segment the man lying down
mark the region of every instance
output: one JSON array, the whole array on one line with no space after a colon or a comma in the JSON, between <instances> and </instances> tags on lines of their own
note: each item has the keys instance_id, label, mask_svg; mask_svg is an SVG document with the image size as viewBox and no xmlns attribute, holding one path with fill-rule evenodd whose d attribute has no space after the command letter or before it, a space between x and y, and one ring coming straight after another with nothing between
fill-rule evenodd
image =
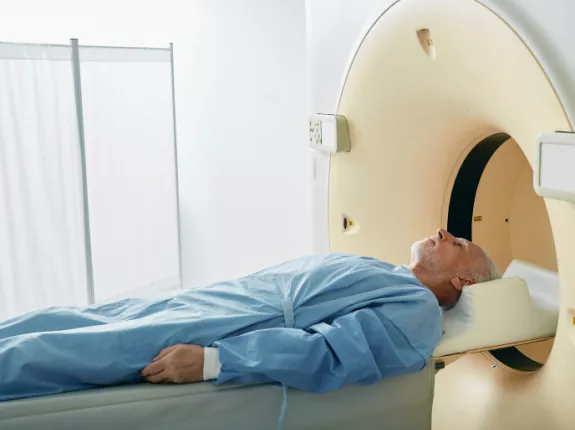
<instances>
[{"instance_id":1,"label":"man lying down","mask_svg":"<svg viewBox=\"0 0 575 430\"><path fill-rule=\"evenodd\" d=\"M444 230L438 230L436 235L413 244L410 266L397 266L371 258L341 254L330 254L299 258L241 278L186 291L169 298L128 299L90 307L55 307L31 313L0 323L0 400L4 401L98 387L146 381L154 383L188 383L214 379L216 384L276 382L310 392L323 392L354 384L371 384L389 376L415 372L422 369L440 341L442 330L441 307L453 306L465 286L499 277L497 269L481 248L467 241L454 237Z\"/></svg>"}]
</instances>

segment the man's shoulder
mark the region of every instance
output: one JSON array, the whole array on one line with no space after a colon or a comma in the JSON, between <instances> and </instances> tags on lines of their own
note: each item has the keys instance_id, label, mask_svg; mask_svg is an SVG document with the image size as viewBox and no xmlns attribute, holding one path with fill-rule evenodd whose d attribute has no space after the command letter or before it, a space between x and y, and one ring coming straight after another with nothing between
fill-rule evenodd
<instances>
[{"instance_id":1,"label":"man's shoulder","mask_svg":"<svg viewBox=\"0 0 575 430\"><path fill-rule=\"evenodd\" d=\"M288 266L306 266L308 267L316 265L337 264L377 264L392 269L398 266L384 262L373 257L349 253L335 252L330 252L328 253L317 253L300 256L280 263L269 268Z\"/></svg>"},{"instance_id":2,"label":"man's shoulder","mask_svg":"<svg viewBox=\"0 0 575 430\"><path fill-rule=\"evenodd\" d=\"M400 267L402 267L382 260L372 256L361 254L346 253L340 252L330 252L332 253L316 254L314 257L320 260L337 262L346 263L352 262L360 264L363 263L368 264L372 264L390 269L394 269Z\"/></svg>"},{"instance_id":3,"label":"man's shoulder","mask_svg":"<svg viewBox=\"0 0 575 430\"><path fill-rule=\"evenodd\" d=\"M381 278L380 283L385 279L384 285L401 284L406 283L410 284L414 283L412 272L404 266L400 266L380 260L374 257L349 253L336 252L320 253L307 255L288 260L267 268L255 273L254 275L297 275L302 273L313 274L320 276L329 274L332 278L335 273L344 276L356 276L365 279L370 279Z\"/></svg>"}]
</instances>

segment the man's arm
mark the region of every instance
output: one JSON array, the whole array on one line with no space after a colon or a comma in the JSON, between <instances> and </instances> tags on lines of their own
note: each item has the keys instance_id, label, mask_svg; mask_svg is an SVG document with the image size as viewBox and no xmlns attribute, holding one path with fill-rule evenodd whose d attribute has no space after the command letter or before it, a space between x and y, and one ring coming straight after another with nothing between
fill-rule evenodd
<instances>
[{"instance_id":1,"label":"man's arm","mask_svg":"<svg viewBox=\"0 0 575 430\"><path fill-rule=\"evenodd\" d=\"M221 368L216 383L220 384L225 382L246 383L274 381L306 391L323 392L340 388L347 385L374 383L388 376L419 371L426 363L441 338L441 315L437 303L425 303L421 301L385 305L386 314L390 316L389 309L394 307L398 310L389 318L378 307L362 309L335 319L331 324L324 323L316 324L306 331L298 329L278 328L259 330L216 342Z\"/></svg>"},{"instance_id":2,"label":"man's arm","mask_svg":"<svg viewBox=\"0 0 575 430\"><path fill-rule=\"evenodd\" d=\"M143 373L152 382L193 382L215 378L217 384L228 382L243 383L279 382L305 391L324 392L357 383L364 384L376 382L387 376L418 371L422 368L440 340L441 334L441 313L436 303L419 300L394 303L388 303L381 307L365 308L337 318L333 322L316 324L308 330L281 328L258 330L216 342L216 348L203 348L192 345L178 345L167 349L159 355L159 359L146 368ZM193 367L193 362L202 363Z\"/></svg>"}]
</instances>

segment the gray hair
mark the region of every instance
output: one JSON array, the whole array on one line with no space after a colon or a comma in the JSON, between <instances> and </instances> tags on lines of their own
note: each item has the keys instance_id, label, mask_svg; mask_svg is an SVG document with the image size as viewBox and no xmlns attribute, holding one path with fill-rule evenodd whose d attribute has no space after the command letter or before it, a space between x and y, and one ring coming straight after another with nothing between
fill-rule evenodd
<instances>
[{"instance_id":1,"label":"gray hair","mask_svg":"<svg viewBox=\"0 0 575 430\"><path fill-rule=\"evenodd\" d=\"M488 261L487 268L482 260L475 264L467 274L469 276L473 279L473 284L487 282L499 279L502 277L500 272L498 268L494 262L489 256L486 250L484 248L483 250ZM454 307L458 301L460 297L461 292L459 292L456 298L451 303L441 306L444 311L446 311Z\"/></svg>"},{"instance_id":2,"label":"gray hair","mask_svg":"<svg viewBox=\"0 0 575 430\"><path fill-rule=\"evenodd\" d=\"M502 277L500 272L498 268L494 262L489 256L486 250L482 248L484 252L488 263L486 268L484 261L477 261L467 274L472 279L474 284L496 280ZM442 305L442 309L446 311L454 307L458 301L460 297L461 292L459 292L456 298L450 304Z\"/></svg>"},{"instance_id":3,"label":"gray hair","mask_svg":"<svg viewBox=\"0 0 575 430\"><path fill-rule=\"evenodd\" d=\"M482 264L477 264L473 269L472 275L475 283L487 282L495 280L500 279L502 276L498 268L494 262L489 256L486 250L483 249L488 262L487 268Z\"/></svg>"}]
</instances>

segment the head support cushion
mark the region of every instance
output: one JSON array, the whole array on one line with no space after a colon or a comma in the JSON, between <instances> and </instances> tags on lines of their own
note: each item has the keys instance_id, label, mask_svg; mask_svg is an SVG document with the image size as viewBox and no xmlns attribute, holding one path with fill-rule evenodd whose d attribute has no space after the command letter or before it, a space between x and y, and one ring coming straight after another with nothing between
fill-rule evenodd
<instances>
[{"instance_id":1,"label":"head support cushion","mask_svg":"<svg viewBox=\"0 0 575 430\"><path fill-rule=\"evenodd\" d=\"M439 356L458 353L476 349L492 347L554 335L556 329L558 314L558 310L540 305L533 297L525 279L518 276L512 276L498 280L472 285L464 288L459 301L453 308L444 312L444 319L443 324L444 334L441 342L434 352L434 356Z\"/></svg>"}]
</instances>

